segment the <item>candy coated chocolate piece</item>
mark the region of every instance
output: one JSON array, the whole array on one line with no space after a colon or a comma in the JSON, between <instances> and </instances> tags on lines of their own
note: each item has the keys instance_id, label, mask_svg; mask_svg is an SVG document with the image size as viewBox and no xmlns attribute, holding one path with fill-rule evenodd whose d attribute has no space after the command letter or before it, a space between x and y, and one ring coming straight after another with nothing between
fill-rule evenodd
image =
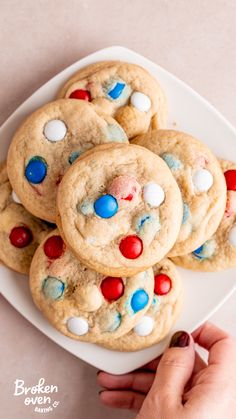
<instances>
[{"instance_id":1,"label":"candy coated chocolate piece","mask_svg":"<svg viewBox=\"0 0 236 419\"><path fill-rule=\"evenodd\" d=\"M44 244L44 252L47 257L51 259L56 259L60 257L63 254L64 250L64 243L60 235L55 235L50 237L49 237Z\"/></svg>"},{"instance_id":2,"label":"candy coated chocolate piece","mask_svg":"<svg viewBox=\"0 0 236 419\"><path fill-rule=\"evenodd\" d=\"M133 295L131 299L131 307L132 309L135 313L141 310L147 305L149 300L149 296L148 295L144 289L138 289Z\"/></svg>"},{"instance_id":3,"label":"candy coated chocolate piece","mask_svg":"<svg viewBox=\"0 0 236 419\"><path fill-rule=\"evenodd\" d=\"M110 218L115 215L118 210L118 206L117 201L112 195L106 194L107 195L103 195L96 200L94 204L94 209L96 214L102 218Z\"/></svg>"},{"instance_id":4,"label":"candy coated chocolate piece","mask_svg":"<svg viewBox=\"0 0 236 419\"><path fill-rule=\"evenodd\" d=\"M82 89L78 89L74 91L70 94L69 98L82 100L91 101L91 95L89 91L87 90Z\"/></svg>"},{"instance_id":5,"label":"candy coated chocolate piece","mask_svg":"<svg viewBox=\"0 0 236 419\"><path fill-rule=\"evenodd\" d=\"M80 336L84 335L88 332L89 328L89 326L87 320L81 317L72 317L67 320L67 327L70 332L76 335Z\"/></svg>"},{"instance_id":6,"label":"candy coated chocolate piece","mask_svg":"<svg viewBox=\"0 0 236 419\"><path fill-rule=\"evenodd\" d=\"M108 189L108 192L117 199L120 200L124 200L131 201L137 197L141 189L141 187L134 177L127 175L121 175L115 178L114 178Z\"/></svg>"},{"instance_id":7,"label":"candy coated chocolate piece","mask_svg":"<svg viewBox=\"0 0 236 419\"><path fill-rule=\"evenodd\" d=\"M183 215L182 224L186 224L186 222L187 222L190 215L190 209L187 203L183 203Z\"/></svg>"},{"instance_id":8,"label":"candy coated chocolate piece","mask_svg":"<svg viewBox=\"0 0 236 419\"><path fill-rule=\"evenodd\" d=\"M117 82L108 93L108 94L111 98L115 100L115 99L119 98L119 97L122 93L122 92L125 87L125 83Z\"/></svg>"},{"instance_id":9,"label":"candy coated chocolate piece","mask_svg":"<svg viewBox=\"0 0 236 419\"><path fill-rule=\"evenodd\" d=\"M133 329L136 334L137 335L143 337L148 336L153 331L154 325L154 321L152 317L144 315L138 323Z\"/></svg>"},{"instance_id":10,"label":"candy coated chocolate piece","mask_svg":"<svg viewBox=\"0 0 236 419\"><path fill-rule=\"evenodd\" d=\"M18 227L14 227L11 231L10 235L9 236L10 241L13 246L19 248L23 248L27 246L32 242L33 238L32 232L31 231L28 227L24 226L20 226Z\"/></svg>"},{"instance_id":11,"label":"candy coated chocolate piece","mask_svg":"<svg viewBox=\"0 0 236 419\"><path fill-rule=\"evenodd\" d=\"M211 240L208 240L201 246L193 252L191 253L198 259L203 260L209 258L214 254L216 246L216 243L214 239L209 239Z\"/></svg>"},{"instance_id":12,"label":"candy coated chocolate piece","mask_svg":"<svg viewBox=\"0 0 236 419\"><path fill-rule=\"evenodd\" d=\"M134 235L130 235L122 239L119 245L120 253L121 251L122 255L128 259L135 259L139 257L142 253L143 249L143 245L142 241L138 236Z\"/></svg>"},{"instance_id":13,"label":"candy coated chocolate piece","mask_svg":"<svg viewBox=\"0 0 236 419\"><path fill-rule=\"evenodd\" d=\"M163 153L161 156L162 160L163 159L170 169L171 170L175 171L180 169L184 166L183 165L180 160L173 155L174 154L167 153Z\"/></svg>"},{"instance_id":14,"label":"candy coated chocolate piece","mask_svg":"<svg viewBox=\"0 0 236 419\"><path fill-rule=\"evenodd\" d=\"M47 139L52 142L55 142L63 140L67 132L67 128L65 123L61 120L57 119L55 119L46 123L45 127L44 128L44 134Z\"/></svg>"},{"instance_id":15,"label":"candy coated chocolate piece","mask_svg":"<svg viewBox=\"0 0 236 419\"><path fill-rule=\"evenodd\" d=\"M44 281L42 286L42 290L46 298L49 298L53 300L57 300L58 299L62 296L64 292L65 286L64 282L59 279L55 277L48 276Z\"/></svg>"},{"instance_id":16,"label":"candy coated chocolate piece","mask_svg":"<svg viewBox=\"0 0 236 419\"><path fill-rule=\"evenodd\" d=\"M21 202L19 198L15 192L13 190L12 192L12 198L15 203L21 204Z\"/></svg>"},{"instance_id":17,"label":"candy coated chocolate piece","mask_svg":"<svg viewBox=\"0 0 236 419\"><path fill-rule=\"evenodd\" d=\"M103 314L100 318L99 321L101 330L105 332L113 332L119 328L121 324L122 317L120 313L116 310L112 310L114 311L108 311Z\"/></svg>"},{"instance_id":18,"label":"candy coated chocolate piece","mask_svg":"<svg viewBox=\"0 0 236 419\"><path fill-rule=\"evenodd\" d=\"M227 190L231 190L236 191L236 170L227 170L224 174L227 186Z\"/></svg>"},{"instance_id":19,"label":"candy coated chocolate piece","mask_svg":"<svg viewBox=\"0 0 236 419\"><path fill-rule=\"evenodd\" d=\"M171 279L165 274L156 274L154 278L155 283L154 286L154 293L157 295L164 295L168 293L171 289L172 285Z\"/></svg>"},{"instance_id":20,"label":"candy coated chocolate piece","mask_svg":"<svg viewBox=\"0 0 236 419\"><path fill-rule=\"evenodd\" d=\"M136 91L132 93L130 101L132 105L133 106L137 109L142 112L148 112L151 107L151 101L149 97L141 92Z\"/></svg>"},{"instance_id":21,"label":"candy coated chocolate piece","mask_svg":"<svg viewBox=\"0 0 236 419\"><path fill-rule=\"evenodd\" d=\"M201 168L196 171L195 172L193 176L193 183L197 191L202 192L206 192L210 189L213 184L213 177L211 173L211 172L206 169Z\"/></svg>"},{"instance_id":22,"label":"candy coated chocolate piece","mask_svg":"<svg viewBox=\"0 0 236 419\"><path fill-rule=\"evenodd\" d=\"M145 201L146 202L152 207L156 207L160 206L163 202L165 198L165 194L162 187L158 184L153 182L150 182L144 186L143 193L143 197Z\"/></svg>"},{"instance_id":23,"label":"candy coated chocolate piece","mask_svg":"<svg viewBox=\"0 0 236 419\"><path fill-rule=\"evenodd\" d=\"M113 277L107 277L102 281L101 286L101 290L104 297L105 298L109 301L113 301L118 299L123 295L124 291L124 284L121 278Z\"/></svg>"},{"instance_id":24,"label":"candy coated chocolate piece","mask_svg":"<svg viewBox=\"0 0 236 419\"><path fill-rule=\"evenodd\" d=\"M82 152L80 151L75 151L71 153L69 157L68 162L71 164L80 156Z\"/></svg>"},{"instance_id":25,"label":"candy coated chocolate piece","mask_svg":"<svg viewBox=\"0 0 236 419\"><path fill-rule=\"evenodd\" d=\"M45 161L42 157L38 156L34 156L36 157L31 158L27 165L25 169L25 175L28 181L29 182L33 184L38 184L42 182L46 176L47 172L47 165Z\"/></svg>"}]
</instances>

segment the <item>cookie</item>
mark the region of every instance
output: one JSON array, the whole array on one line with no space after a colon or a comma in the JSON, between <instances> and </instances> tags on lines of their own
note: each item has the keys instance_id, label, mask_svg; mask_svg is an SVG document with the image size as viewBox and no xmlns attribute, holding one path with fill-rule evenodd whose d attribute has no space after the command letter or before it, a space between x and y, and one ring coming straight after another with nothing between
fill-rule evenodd
<instances>
[{"instance_id":1,"label":"cookie","mask_svg":"<svg viewBox=\"0 0 236 419\"><path fill-rule=\"evenodd\" d=\"M181 229L177 241L168 256L177 256L187 254L191 252L200 246L213 235L220 223L224 213L226 198L226 189L224 177L218 161L209 149L198 140L185 133L172 130L160 130L135 138L134 143L144 146L161 157L169 167L178 184L182 194L184 209Z\"/></svg>"},{"instance_id":2,"label":"cookie","mask_svg":"<svg viewBox=\"0 0 236 419\"><path fill-rule=\"evenodd\" d=\"M111 349L121 351L137 351L155 344L164 339L169 332L179 315L182 309L183 297L183 285L179 274L174 264L168 259L164 259L153 267L154 273L154 297L151 305L148 310L136 324L134 328L125 335L118 339L110 340L107 346Z\"/></svg>"},{"instance_id":3,"label":"cookie","mask_svg":"<svg viewBox=\"0 0 236 419\"><path fill-rule=\"evenodd\" d=\"M104 112L113 116L121 125L129 138L145 133L151 129L163 128L166 126L167 114L167 103L165 95L157 80L146 70L138 65L119 61L106 61L93 64L81 69L69 79L61 89L58 95L59 98L67 98L80 99L91 102Z\"/></svg>"},{"instance_id":4,"label":"cookie","mask_svg":"<svg viewBox=\"0 0 236 419\"><path fill-rule=\"evenodd\" d=\"M189 269L203 271L217 271L229 268L236 267L236 163L224 160L223 159L220 163L225 176L227 187L227 198L225 212L221 222L217 230L214 235L198 248L197 248L190 254L180 257L173 258L174 263Z\"/></svg>"},{"instance_id":5,"label":"cookie","mask_svg":"<svg viewBox=\"0 0 236 419\"><path fill-rule=\"evenodd\" d=\"M7 164L10 181L24 206L34 215L51 222L55 222L55 205L57 189L63 175L78 156L95 145L104 143L123 142L128 142L126 135L121 127L112 117L98 113L93 105L85 101L66 99L49 103L30 115L17 131L9 148Z\"/></svg>"},{"instance_id":6,"label":"cookie","mask_svg":"<svg viewBox=\"0 0 236 419\"><path fill-rule=\"evenodd\" d=\"M106 277L87 268L77 260L62 240L58 230L54 230L47 237L37 250L32 262L30 272L30 288L35 303L52 325L64 334L74 339L92 342L101 342L105 345L114 338L118 338L132 329L137 322L148 309L153 299L154 278L152 268L129 278L122 277Z\"/></svg>"},{"instance_id":7,"label":"cookie","mask_svg":"<svg viewBox=\"0 0 236 419\"><path fill-rule=\"evenodd\" d=\"M144 271L164 257L173 245L178 235L183 215L181 194L171 172L162 159L146 149L135 145L117 144L112 146L104 145L95 148L77 160L64 176L58 189L57 202L58 212L57 223L62 235L69 246L81 261L89 267L105 275L117 276L131 276L138 272Z\"/></svg>"},{"instance_id":8,"label":"cookie","mask_svg":"<svg viewBox=\"0 0 236 419\"><path fill-rule=\"evenodd\" d=\"M30 214L21 204L18 197L12 189L8 179L6 165L5 163L1 163L0 166L0 259L2 263L15 271L19 273L28 274L32 258L36 249L45 236L50 232L51 228L46 223Z\"/></svg>"}]
</instances>

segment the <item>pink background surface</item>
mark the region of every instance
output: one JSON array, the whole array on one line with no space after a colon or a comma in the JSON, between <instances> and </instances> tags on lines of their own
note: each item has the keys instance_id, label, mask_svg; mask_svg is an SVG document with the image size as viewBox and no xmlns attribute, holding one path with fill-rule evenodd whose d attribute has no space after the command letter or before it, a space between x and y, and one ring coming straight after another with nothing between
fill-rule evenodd
<instances>
[{"instance_id":1,"label":"pink background surface","mask_svg":"<svg viewBox=\"0 0 236 419\"><path fill-rule=\"evenodd\" d=\"M236 55L235 44L236 30L234 20L236 13L236 5L235 1L211 0L207 2L200 0L168 0L120 0L116 2L109 0L42 0L32 1L0 0L0 48L1 54L0 77L0 124L15 110L18 105L39 87L57 73L78 59L98 49L113 45L121 45L131 48L156 62L188 83L217 107L232 123L236 125L235 103L236 89ZM52 342L35 328L19 314L1 297L0 302L0 349L1 353L0 362L1 407L0 416L5 419L30 419L37 416L32 407L24 406L22 397L13 397L14 381L18 378L24 380L27 386L35 385L41 376L45 378L47 384L56 384L60 389L55 398L60 401L59 407L47 416L59 419L114 419L133 418L135 414L107 409L99 404L96 382L96 370L68 353ZM214 316L213 321L236 336L235 323L236 314L235 295Z\"/></svg>"}]
</instances>

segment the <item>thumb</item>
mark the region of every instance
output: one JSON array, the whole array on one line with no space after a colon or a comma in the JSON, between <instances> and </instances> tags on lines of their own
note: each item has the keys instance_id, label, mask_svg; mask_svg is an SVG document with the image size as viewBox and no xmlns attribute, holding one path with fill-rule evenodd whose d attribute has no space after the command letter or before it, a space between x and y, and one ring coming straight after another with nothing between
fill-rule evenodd
<instances>
[{"instance_id":1,"label":"thumb","mask_svg":"<svg viewBox=\"0 0 236 419\"><path fill-rule=\"evenodd\" d=\"M170 346L164 353L159 363L155 379L151 391L155 393L155 396L170 408L172 407L176 408L182 404L182 398L184 391L184 389L188 381L192 374L194 365L195 357L194 343L192 337L187 332L181 331L174 334L170 342Z\"/></svg>"}]
</instances>

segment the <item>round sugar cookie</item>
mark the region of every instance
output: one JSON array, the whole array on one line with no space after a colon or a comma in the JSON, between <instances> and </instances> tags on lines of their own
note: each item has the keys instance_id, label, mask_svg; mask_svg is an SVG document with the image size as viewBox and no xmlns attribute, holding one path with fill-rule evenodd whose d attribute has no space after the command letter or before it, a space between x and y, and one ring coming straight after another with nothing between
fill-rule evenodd
<instances>
[{"instance_id":1,"label":"round sugar cookie","mask_svg":"<svg viewBox=\"0 0 236 419\"><path fill-rule=\"evenodd\" d=\"M173 258L174 263L176 264L192 270L207 271L218 271L229 268L236 267L236 163L224 160L221 160L220 163L225 177L227 188L227 198L225 212L221 222L215 234L190 254Z\"/></svg>"},{"instance_id":2,"label":"round sugar cookie","mask_svg":"<svg viewBox=\"0 0 236 419\"><path fill-rule=\"evenodd\" d=\"M51 228L46 223L30 214L21 204L18 197L12 189L8 179L6 164L4 163L0 163L0 259L2 263L15 271L19 273L28 274L33 255L37 247L46 235L50 232Z\"/></svg>"},{"instance_id":3,"label":"round sugar cookie","mask_svg":"<svg viewBox=\"0 0 236 419\"><path fill-rule=\"evenodd\" d=\"M104 112L114 117L121 125L129 138L145 133L150 129L163 128L166 126L167 114L167 103L165 95L157 80L146 70L138 65L119 61L106 61L93 64L81 69L71 77L61 89L58 95L59 98L70 98L83 100L91 102Z\"/></svg>"},{"instance_id":4,"label":"round sugar cookie","mask_svg":"<svg viewBox=\"0 0 236 419\"><path fill-rule=\"evenodd\" d=\"M137 322L148 309L153 299L154 278L152 269L147 270L132 277L107 277L87 268L77 260L63 241L58 230L54 230L47 237L37 250L33 259L30 272L30 288L35 303L52 325L64 334L74 339L98 343L102 341L104 345L111 340L118 338L132 329Z\"/></svg>"},{"instance_id":5,"label":"round sugar cookie","mask_svg":"<svg viewBox=\"0 0 236 419\"><path fill-rule=\"evenodd\" d=\"M124 335L119 339L111 340L109 343L109 348L114 350L123 351L137 351L155 344L162 340L167 336L179 315L181 313L183 300L183 285L179 274L175 266L168 258L164 259L153 267L154 273L154 295L152 303L147 312L144 314L131 331Z\"/></svg>"},{"instance_id":6,"label":"round sugar cookie","mask_svg":"<svg viewBox=\"0 0 236 419\"><path fill-rule=\"evenodd\" d=\"M104 143L123 142L128 142L127 137L120 125L110 116L99 113L93 105L85 101L68 99L55 101L45 105L36 111L27 118L16 132L9 149L7 162L9 177L14 189L25 207L36 216L51 222L55 222L55 205L58 186L65 172L81 154L96 145Z\"/></svg>"},{"instance_id":7,"label":"round sugar cookie","mask_svg":"<svg viewBox=\"0 0 236 419\"><path fill-rule=\"evenodd\" d=\"M66 242L82 262L90 268L107 275L122 275L131 276L146 269L156 263L164 257L174 244L178 234L182 219L182 200L178 186L166 164L157 156L145 148L134 145L116 144L111 147L105 145L94 148L92 152L88 152L69 169L63 178L58 190L57 202L58 210L57 224Z\"/></svg>"},{"instance_id":8,"label":"round sugar cookie","mask_svg":"<svg viewBox=\"0 0 236 419\"><path fill-rule=\"evenodd\" d=\"M226 189L224 177L218 161L211 151L203 144L198 140L187 134L182 132L171 130L158 130L136 138L133 142L147 148L162 158L168 166L176 180L181 191L183 202L183 217L180 232L177 241L168 256L177 256L187 254L200 246L214 234L220 223L224 213L226 198Z\"/></svg>"}]
</instances>

